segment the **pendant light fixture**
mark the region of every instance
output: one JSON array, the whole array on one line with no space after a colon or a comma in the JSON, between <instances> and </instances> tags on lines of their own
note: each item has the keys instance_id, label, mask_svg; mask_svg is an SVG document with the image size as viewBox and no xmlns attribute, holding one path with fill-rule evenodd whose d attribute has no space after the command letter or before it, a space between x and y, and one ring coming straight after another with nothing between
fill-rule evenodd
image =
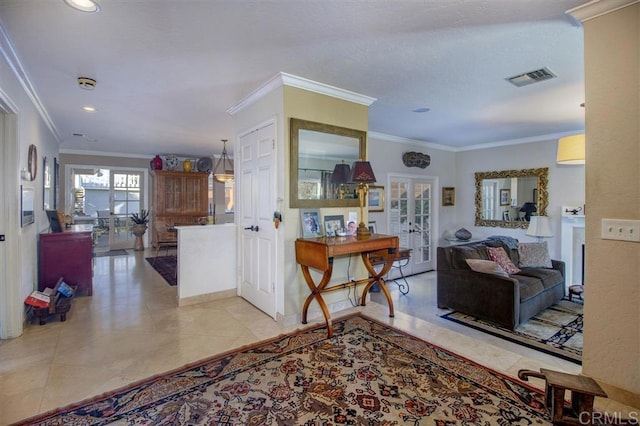
<instances>
[{"instance_id":1,"label":"pendant light fixture","mask_svg":"<svg viewBox=\"0 0 640 426\"><path fill-rule=\"evenodd\" d=\"M231 182L234 180L234 176L233 165L227 154L226 149L226 145L227 139L220 139L223 143L223 149L221 157L218 160L215 166L213 171L215 180L221 183Z\"/></svg>"}]
</instances>

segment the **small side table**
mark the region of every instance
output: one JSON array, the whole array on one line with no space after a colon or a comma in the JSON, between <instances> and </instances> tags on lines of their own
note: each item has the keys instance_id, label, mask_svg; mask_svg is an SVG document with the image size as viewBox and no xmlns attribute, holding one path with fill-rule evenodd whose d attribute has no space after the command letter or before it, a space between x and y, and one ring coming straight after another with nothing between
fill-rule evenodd
<instances>
[{"instance_id":1,"label":"small side table","mask_svg":"<svg viewBox=\"0 0 640 426\"><path fill-rule=\"evenodd\" d=\"M572 296L576 296L581 299L582 299L582 295L584 291L584 286L582 285L572 285L568 287L569 296L569 301L572 301Z\"/></svg>"},{"instance_id":2,"label":"small side table","mask_svg":"<svg viewBox=\"0 0 640 426\"><path fill-rule=\"evenodd\" d=\"M593 404L596 396L607 397L607 395L597 383L592 378L555 371L542 368L539 373L531 370L519 370L518 377L526 381L529 376L540 378L546 381L545 396L545 404L554 425L593 425ZM565 409L565 393L568 389L571 393L571 409Z\"/></svg>"}]
</instances>

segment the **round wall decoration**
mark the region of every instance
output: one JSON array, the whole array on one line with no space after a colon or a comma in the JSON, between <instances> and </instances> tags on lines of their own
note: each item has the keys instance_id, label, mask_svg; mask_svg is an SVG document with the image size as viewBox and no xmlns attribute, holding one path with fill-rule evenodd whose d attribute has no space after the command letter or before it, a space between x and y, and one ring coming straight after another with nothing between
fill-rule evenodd
<instances>
[{"instance_id":1,"label":"round wall decoration","mask_svg":"<svg viewBox=\"0 0 640 426\"><path fill-rule=\"evenodd\" d=\"M35 180L37 173L37 166L38 162L37 151L37 147L33 144L29 145L28 158L28 164L29 180L31 181Z\"/></svg>"}]
</instances>

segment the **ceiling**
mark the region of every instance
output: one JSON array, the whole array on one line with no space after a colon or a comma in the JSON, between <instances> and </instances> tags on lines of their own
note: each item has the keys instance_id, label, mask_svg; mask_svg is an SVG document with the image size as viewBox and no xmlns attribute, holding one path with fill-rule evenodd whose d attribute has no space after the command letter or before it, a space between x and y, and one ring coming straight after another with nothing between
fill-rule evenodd
<instances>
[{"instance_id":1,"label":"ceiling","mask_svg":"<svg viewBox=\"0 0 640 426\"><path fill-rule=\"evenodd\" d=\"M0 22L59 140L62 152L92 151L146 155L167 154L206 156L222 152L221 139L229 139L229 150L233 150L233 118L227 111L281 71L377 99L369 108L369 131L395 140L410 139L461 149L490 143L538 140L584 131L584 87L582 27L564 11L582 4L587 0L441 0L301 1L97 0L102 9L97 13L78 12L59 0L1 0ZM504 79L546 67L558 77L520 88ZM94 91L80 89L76 79L82 75L98 81ZM88 104L97 110L90 114L81 109ZM430 108L426 113L412 112L418 108Z\"/></svg>"}]
</instances>

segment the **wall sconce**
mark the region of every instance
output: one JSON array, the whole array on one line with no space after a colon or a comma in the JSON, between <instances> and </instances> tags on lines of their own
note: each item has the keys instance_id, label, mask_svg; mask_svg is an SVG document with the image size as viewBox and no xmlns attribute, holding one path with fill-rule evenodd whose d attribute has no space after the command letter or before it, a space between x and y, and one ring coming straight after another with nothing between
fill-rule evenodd
<instances>
[{"instance_id":1,"label":"wall sconce","mask_svg":"<svg viewBox=\"0 0 640 426\"><path fill-rule=\"evenodd\" d=\"M560 138L558 142L557 157L557 164L585 164L585 133L576 135Z\"/></svg>"},{"instance_id":2,"label":"wall sconce","mask_svg":"<svg viewBox=\"0 0 640 426\"><path fill-rule=\"evenodd\" d=\"M335 165L331 178L331 183L339 185L339 198L344 200L345 191L344 184L348 183L351 173L349 165L344 163L344 159L342 162Z\"/></svg>"},{"instance_id":3,"label":"wall sconce","mask_svg":"<svg viewBox=\"0 0 640 426\"><path fill-rule=\"evenodd\" d=\"M358 184L358 194L360 209L360 222L356 232L356 236L369 236L371 233L366 225L365 226L363 212L365 200L368 190L368 184L377 182L371 166L370 162L361 160L354 162L351 175L349 182Z\"/></svg>"}]
</instances>

